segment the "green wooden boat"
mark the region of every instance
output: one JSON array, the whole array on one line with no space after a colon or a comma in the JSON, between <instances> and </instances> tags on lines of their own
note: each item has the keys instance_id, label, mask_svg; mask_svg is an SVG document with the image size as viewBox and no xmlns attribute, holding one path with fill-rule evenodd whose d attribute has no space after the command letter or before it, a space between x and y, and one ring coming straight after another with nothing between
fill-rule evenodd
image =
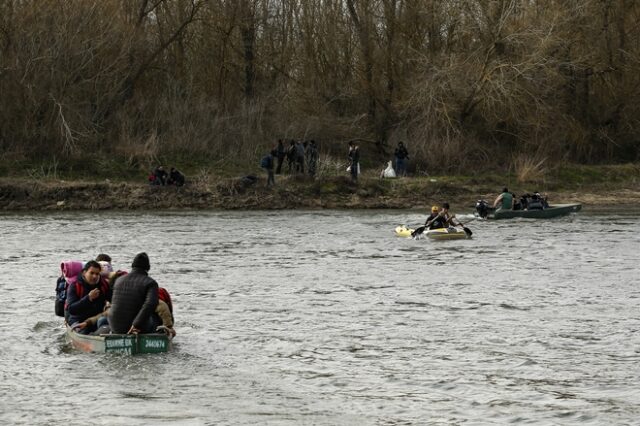
<instances>
[{"instance_id":1,"label":"green wooden boat","mask_svg":"<svg viewBox=\"0 0 640 426\"><path fill-rule=\"evenodd\" d=\"M500 219L523 218L548 219L577 212L581 210L582 205L578 203L574 203L572 204L555 204L541 210L508 210L498 209L496 210L492 208L489 209L487 219Z\"/></svg>"},{"instance_id":2,"label":"green wooden boat","mask_svg":"<svg viewBox=\"0 0 640 426\"><path fill-rule=\"evenodd\" d=\"M140 354L160 353L169 351L171 347L171 337L165 333L149 334L116 334L86 335L80 334L74 331L71 327L67 326L66 338L72 345L75 348L85 352L107 353Z\"/></svg>"}]
</instances>

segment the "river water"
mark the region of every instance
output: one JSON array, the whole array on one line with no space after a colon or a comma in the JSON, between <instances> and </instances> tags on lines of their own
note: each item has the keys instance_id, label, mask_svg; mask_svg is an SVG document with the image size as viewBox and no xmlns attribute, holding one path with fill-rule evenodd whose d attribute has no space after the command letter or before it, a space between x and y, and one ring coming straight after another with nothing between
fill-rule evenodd
<instances>
[{"instance_id":1,"label":"river water","mask_svg":"<svg viewBox=\"0 0 640 426\"><path fill-rule=\"evenodd\" d=\"M1 214L0 218L0 366L0 423L34 425L258 424L285 425L525 424L638 424L640 417L640 290L638 283L640 212L586 211L554 220L471 221L472 240L442 241L399 239L391 232L398 223L420 224L426 216L416 211L327 211L118 213ZM54 285L61 259L89 260L101 251L112 255L115 268L128 269L134 254L145 250L151 258L151 276L170 290L174 299L177 335L173 352L157 355L132 356L79 353L66 344L61 319L53 314Z\"/></svg>"}]
</instances>

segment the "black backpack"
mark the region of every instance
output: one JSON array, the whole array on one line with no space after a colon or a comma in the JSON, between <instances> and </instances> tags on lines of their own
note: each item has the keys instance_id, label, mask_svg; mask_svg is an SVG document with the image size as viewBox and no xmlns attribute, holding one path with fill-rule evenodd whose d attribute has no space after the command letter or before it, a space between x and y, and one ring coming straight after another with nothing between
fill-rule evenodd
<instances>
[{"instance_id":1,"label":"black backpack","mask_svg":"<svg viewBox=\"0 0 640 426\"><path fill-rule=\"evenodd\" d=\"M262 168L271 168L271 157L272 156L268 155L264 157L263 157L261 161L260 166Z\"/></svg>"},{"instance_id":2,"label":"black backpack","mask_svg":"<svg viewBox=\"0 0 640 426\"><path fill-rule=\"evenodd\" d=\"M63 317L65 316L64 311L66 301L66 297L68 284L63 275L57 279L55 290L56 294L55 301L55 314L58 316Z\"/></svg>"}]
</instances>

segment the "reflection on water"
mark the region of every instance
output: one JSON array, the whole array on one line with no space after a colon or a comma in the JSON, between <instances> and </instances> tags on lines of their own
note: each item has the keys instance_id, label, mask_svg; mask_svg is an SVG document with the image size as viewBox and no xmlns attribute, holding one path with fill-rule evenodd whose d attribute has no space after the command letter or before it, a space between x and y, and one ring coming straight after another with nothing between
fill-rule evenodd
<instances>
[{"instance_id":1,"label":"reflection on water","mask_svg":"<svg viewBox=\"0 0 640 426\"><path fill-rule=\"evenodd\" d=\"M474 221L461 216L474 233L474 239L439 242L395 238L393 228L400 223L420 224L425 216L405 211L236 212L206 213L77 213L0 216L1 338L0 420L5 424L343 424L508 423L576 424L633 423L640 417L640 350L637 273L640 213L586 212L553 220ZM115 267L126 268L139 250L149 252L153 276L173 293L178 333L174 352L150 356L91 355L75 352L64 343L62 324L53 314L54 282L61 259L87 259L102 251L113 255Z\"/></svg>"}]
</instances>

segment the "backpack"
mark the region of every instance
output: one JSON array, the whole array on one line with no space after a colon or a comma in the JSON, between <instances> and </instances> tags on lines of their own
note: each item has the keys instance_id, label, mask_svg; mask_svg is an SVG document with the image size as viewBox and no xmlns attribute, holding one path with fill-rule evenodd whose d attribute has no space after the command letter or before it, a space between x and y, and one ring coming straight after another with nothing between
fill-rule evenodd
<instances>
[{"instance_id":1,"label":"backpack","mask_svg":"<svg viewBox=\"0 0 640 426\"><path fill-rule=\"evenodd\" d=\"M263 157L260 163L260 167L263 168L270 168L271 166L271 156L269 155L265 155L267 156Z\"/></svg>"},{"instance_id":2,"label":"backpack","mask_svg":"<svg viewBox=\"0 0 640 426\"><path fill-rule=\"evenodd\" d=\"M159 287L158 291L158 295L159 299L165 302L168 306L171 313L173 314L173 310L171 298L169 293L165 288L161 287Z\"/></svg>"},{"instance_id":3,"label":"backpack","mask_svg":"<svg viewBox=\"0 0 640 426\"><path fill-rule=\"evenodd\" d=\"M55 301L55 313L57 316L64 317L64 309L66 298L68 284L63 275L57 279L55 290L56 294Z\"/></svg>"}]
</instances>

